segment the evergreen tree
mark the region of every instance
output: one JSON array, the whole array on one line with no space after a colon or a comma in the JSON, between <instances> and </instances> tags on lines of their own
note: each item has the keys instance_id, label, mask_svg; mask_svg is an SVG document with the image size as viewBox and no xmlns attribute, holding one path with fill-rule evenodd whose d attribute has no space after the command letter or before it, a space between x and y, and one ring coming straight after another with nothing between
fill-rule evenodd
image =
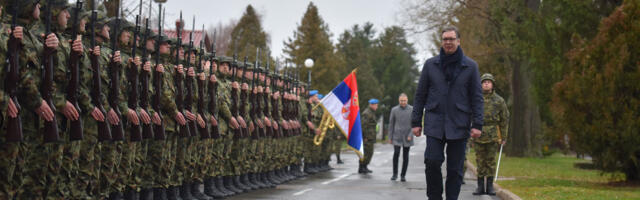
<instances>
[{"instance_id":1,"label":"evergreen tree","mask_svg":"<svg viewBox=\"0 0 640 200\"><path fill-rule=\"evenodd\" d=\"M269 48L267 44L269 41L269 36L263 29L261 22L261 18L251 5L248 5L243 15L231 32L231 42L228 50L227 55L231 55L236 52L239 56L239 60L243 60L246 55L251 63L255 60L257 48L260 48L264 55L265 52L269 52Z\"/></svg>"},{"instance_id":2,"label":"evergreen tree","mask_svg":"<svg viewBox=\"0 0 640 200\"><path fill-rule=\"evenodd\" d=\"M626 174L626 179L630 181L640 180L640 103L640 84L636 81L640 79L640 41L638 37L640 30L640 1L626 1L600 24L597 35L587 43L580 39L577 46L567 54L570 60L567 75L553 87L553 100L551 104L553 114L558 129L569 134L571 142L579 152L587 153L592 156L594 165L605 172L613 172L620 171Z\"/></svg>"},{"instance_id":3,"label":"evergreen tree","mask_svg":"<svg viewBox=\"0 0 640 200\"><path fill-rule=\"evenodd\" d=\"M288 61L293 62L297 66L302 67L299 71L301 77L305 77L309 69L303 66L304 61L308 58L312 59L315 63L311 69L312 73L312 88L317 89L322 93L326 93L335 87L348 74L340 74L338 69L343 66L341 61L334 53L334 47L330 39L331 35L329 31L328 26L320 16L317 7L311 2L308 6L303 18L296 31L294 31L293 37L284 42L285 47L284 51L288 57ZM303 78L302 80L307 80Z\"/></svg>"},{"instance_id":4,"label":"evergreen tree","mask_svg":"<svg viewBox=\"0 0 640 200\"><path fill-rule=\"evenodd\" d=\"M417 53L412 44L407 41L405 30L397 26L393 26L385 28L384 33L382 33L376 43L372 60L373 73L378 77L378 81L383 89L383 97L380 97L383 105L388 105L393 106L397 104L398 96L402 93L407 93L410 105L413 100L414 92L416 89L416 85L419 74L417 67L416 62L412 57Z\"/></svg>"}]
</instances>

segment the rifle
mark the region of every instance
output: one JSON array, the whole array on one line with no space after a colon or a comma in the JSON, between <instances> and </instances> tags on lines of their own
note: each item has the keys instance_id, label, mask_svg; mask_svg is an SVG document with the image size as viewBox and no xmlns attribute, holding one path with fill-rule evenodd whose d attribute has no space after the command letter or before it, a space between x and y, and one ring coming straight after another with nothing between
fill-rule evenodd
<instances>
[{"instance_id":1,"label":"rifle","mask_svg":"<svg viewBox=\"0 0 640 200\"><path fill-rule=\"evenodd\" d=\"M174 76L174 80L176 88L175 102L177 106L181 111L184 110L184 97L182 83L183 85L183 75L179 73L176 72ZM180 19L181 26L175 27L177 30L177 41L178 43L175 50L176 54L175 64L176 66L180 65L180 60L179 56L180 54L179 49L181 48L182 44L182 40L181 35L182 27L180 27L184 25L182 21L182 12L180 12ZM179 125L180 127L180 137L189 137L190 135L189 125Z\"/></svg>"},{"instance_id":2,"label":"rifle","mask_svg":"<svg viewBox=\"0 0 640 200\"><path fill-rule=\"evenodd\" d=\"M137 112L136 110L138 106L138 91L139 93L138 86L138 67L135 63L136 51L136 46L138 34L140 33L140 24L139 26L140 15L136 15L135 29L133 35L131 55L132 61L128 63L129 67L127 71L127 77L129 84L128 103L127 101L128 108L129 108ZM142 134L140 129L140 125L136 125L130 122L130 141L136 142L142 140Z\"/></svg>"},{"instance_id":3,"label":"rifle","mask_svg":"<svg viewBox=\"0 0 640 200\"><path fill-rule=\"evenodd\" d=\"M20 106L17 99L17 84L20 79L19 76L20 65L19 60L19 56L22 50L22 46L21 41L16 38L11 33L8 43L8 56L9 64L6 69L5 87L5 91L8 93L10 98L13 102L18 110L20 110ZM8 117L6 140L8 142L19 142L23 140L22 125L21 118L19 114L14 118ZM14 30L17 25L17 17L19 8L18 3L19 5L20 0L15 0L13 9L11 29Z\"/></svg>"},{"instance_id":4,"label":"rifle","mask_svg":"<svg viewBox=\"0 0 640 200\"><path fill-rule=\"evenodd\" d=\"M263 131L257 124L259 120L260 104L258 100L258 96L262 95L256 91L256 93L252 92L251 93L250 98L251 106L250 113L255 122L255 129L253 134L251 135L252 139L258 139L262 133ZM255 65L252 71L251 89L256 90L255 84L256 80L256 78L260 78L257 72L256 74L258 67L259 69L260 48L257 48L256 58L255 61Z\"/></svg>"},{"instance_id":5,"label":"rifle","mask_svg":"<svg viewBox=\"0 0 640 200\"><path fill-rule=\"evenodd\" d=\"M66 98L74 107L79 113L82 113L78 105L77 95L79 86L79 63L80 53L72 50L69 53L69 57L68 64L70 72L70 78L66 93ZM69 137L71 141L80 140L83 138L83 127L81 117L76 120L70 120L70 133ZM71 36L73 41L75 41L77 37L78 21L78 16L82 7L83 2L79 0L76 3L76 7L72 8L75 14L72 20L72 32ZM65 121L69 119L65 119Z\"/></svg>"},{"instance_id":6,"label":"rifle","mask_svg":"<svg viewBox=\"0 0 640 200\"><path fill-rule=\"evenodd\" d=\"M43 71L42 76L43 76L40 90L42 98L43 98L53 112L55 113L55 107L52 100L53 84L53 56L57 50L54 48L50 48L45 45L42 53L42 67ZM57 120L55 114L52 121L44 121L44 141L45 143L58 141L60 137L58 131ZM51 29L51 0L47 0L47 5L45 11L45 37L43 43L44 45L46 42L46 37L52 34Z\"/></svg>"},{"instance_id":7,"label":"rifle","mask_svg":"<svg viewBox=\"0 0 640 200\"><path fill-rule=\"evenodd\" d=\"M155 140L166 140L164 125L160 107L160 100L162 93L163 74L154 69L153 73L153 77L154 93L152 105L153 108L160 118L161 122L159 125L154 123L153 127L154 137ZM158 34L156 38L155 50L156 54L155 61L156 65L160 66L160 51L162 28L162 23L164 19L162 16L162 4L158 4L159 7L158 12L159 17L158 18Z\"/></svg>"},{"instance_id":8,"label":"rifle","mask_svg":"<svg viewBox=\"0 0 640 200\"><path fill-rule=\"evenodd\" d=\"M198 88L197 87L198 92L198 96L197 109L199 113L206 117L204 108L205 95L204 90L205 92L205 80L202 80L198 78L197 80ZM199 46L200 50L199 57L197 62L198 70L199 73L204 73L203 67L202 64L202 57L203 59L205 49L204 48L204 40L201 40ZM208 128L207 123L208 125L207 121L205 121L205 127L203 128L199 126L198 127L201 137L201 139L207 139L211 137ZM204 34L204 25L203 23L202 34ZM205 120L207 119L205 118L203 119Z\"/></svg>"},{"instance_id":9,"label":"rifle","mask_svg":"<svg viewBox=\"0 0 640 200\"><path fill-rule=\"evenodd\" d=\"M102 105L101 82L101 78L100 74L101 72L101 68L98 55L94 55L93 53L90 53L91 66L93 70L92 79L92 84L93 86L90 93L93 106L99 110L106 117L106 113ZM106 119L102 121L97 121L98 131L98 140L99 142L111 140L112 138L109 125L107 123ZM95 8L95 1L93 0L91 6L92 11L90 23L90 40L91 48L96 47L95 34L95 22L97 19L97 12Z\"/></svg>"},{"instance_id":10,"label":"rifle","mask_svg":"<svg viewBox=\"0 0 640 200\"><path fill-rule=\"evenodd\" d=\"M193 33L195 30L195 17L194 15L193 20L192 30L189 37L190 39L189 45L185 54L186 65L184 69L185 71L185 87L187 91L184 101L184 109L190 112L192 111L193 99L193 87L194 77L188 75L187 71L191 66L191 52L194 48L193 47ZM189 127L190 132L189 132L191 137L195 137L197 134L197 126L195 121L187 119L187 124Z\"/></svg>"},{"instance_id":11,"label":"rifle","mask_svg":"<svg viewBox=\"0 0 640 200\"><path fill-rule=\"evenodd\" d=\"M247 105L248 89L246 90L241 87L240 96L240 103L238 107L238 112L241 117L245 118L246 114L246 111L244 105ZM242 68L243 70L240 84L242 85L246 81L247 65L248 58L246 55L244 59L244 64ZM243 128L242 134L242 138L246 138L250 134L248 131L248 126L247 128Z\"/></svg>"},{"instance_id":12,"label":"rifle","mask_svg":"<svg viewBox=\"0 0 640 200\"><path fill-rule=\"evenodd\" d=\"M141 109L147 111L149 106L149 82L150 72L146 71L147 70L142 70L139 77L140 81L140 90L141 88L140 97L140 105ZM140 46L141 46L142 50L142 60L143 66L148 60L148 53L146 45L146 41L148 40L149 31L151 31L149 27L149 20L147 17L145 20L145 34L143 34ZM147 124L142 123L142 139L149 139L153 138L153 131L151 123ZM139 15L141 15L142 6L141 6ZM140 5L142 5L142 0L141 1Z\"/></svg>"},{"instance_id":13,"label":"rifle","mask_svg":"<svg viewBox=\"0 0 640 200\"><path fill-rule=\"evenodd\" d=\"M232 86L231 95L232 101L231 110L232 116L236 117L237 120L238 114L238 88L233 88ZM234 83L236 78L237 72L237 55L235 52L233 56L233 61L231 65L232 69L232 78L231 82ZM238 127L238 128L234 130L234 139L239 139L242 133L241 131L241 127Z\"/></svg>"},{"instance_id":14,"label":"rifle","mask_svg":"<svg viewBox=\"0 0 640 200\"><path fill-rule=\"evenodd\" d=\"M116 7L116 13L115 24L113 33L115 33L113 37L111 37L111 44L112 52L111 59L109 65L109 70L110 84L108 100L112 110L115 112L118 117L122 118L121 112L118 107L119 102L118 98L120 94L120 77L121 65L119 62L115 62L115 54L118 50L117 41L117 35L119 32L120 19L119 16L119 1ZM112 139L115 141L120 141L124 140L123 120L121 120L115 125L111 125L112 133Z\"/></svg>"},{"instance_id":15,"label":"rifle","mask_svg":"<svg viewBox=\"0 0 640 200\"><path fill-rule=\"evenodd\" d=\"M270 117L269 108L269 96L266 92L266 87L270 87L269 86L267 83L267 79L269 79L270 73L270 62L269 53L266 53L267 57L267 62L265 72L265 77L264 82L265 88L265 92L263 96L263 109L262 111L264 115L269 115ZM266 128L265 136L272 137L273 137L273 129L269 128Z\"/></svg>"},{"instance_id":16,"label":"rifle","mask_svg":"<svg viewBox=\"0 0 640 200\"><path fill-rule=\"evenodd\" d=\"M217 112L218 114L217 105L217 93L218 85L217 81L214 83L210 81L209 82L208 87L208 91L210 98L209 104L208 107L209 111L217 121L218 117ZM213 52L212 51L211 65L213 66L215 61L216 53L216 40L217 32L214 31L212 50ZM215 139L216 139L220 138L219 127L220 126L216 125L211 128L211 132L210 135ZM209 76L215 75L212 68L211 68Z\"/></svg>"}]
</instances>

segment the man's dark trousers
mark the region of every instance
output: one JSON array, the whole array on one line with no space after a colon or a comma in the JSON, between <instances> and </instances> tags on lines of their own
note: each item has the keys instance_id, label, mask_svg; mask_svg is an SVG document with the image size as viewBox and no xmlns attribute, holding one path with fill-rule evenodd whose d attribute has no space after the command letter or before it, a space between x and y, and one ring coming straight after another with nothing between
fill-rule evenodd
<instances>
[{"instance_id":1,"label":"man's dark trousers","mask_svg":"<svg viewBox=\"0 0 640 200\"><path fill-rule=\"evenodd\" d=\"M427 136L427 145L425 153L425 171L427 186L427 197L431 200L435 200L442 199L443 185L441 169L441 166L445 159L444 155L446 143L447 165L446 192L446 200L453 200L458 199L462 182L464 176L463 171L466 144L468 139L466 138L453 140L439 139L435 137Z\"/></svg>"}]
</instances>

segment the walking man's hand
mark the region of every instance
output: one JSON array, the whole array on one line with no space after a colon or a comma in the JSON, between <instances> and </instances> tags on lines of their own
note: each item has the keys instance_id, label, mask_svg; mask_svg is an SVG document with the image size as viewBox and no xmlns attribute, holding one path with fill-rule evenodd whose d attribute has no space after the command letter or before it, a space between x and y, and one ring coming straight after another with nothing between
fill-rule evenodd
<instances>
[{"instance_id":1,"label":"walking man's hand","mask_svg":"<svg viewBox=\"0 0 640 200\"><path fill-rule=\"evenodd\" d=\"M413 129L412 127L412 132L416 137L420 137L421 135L421 129L423 128L419 127L414 127Z\"/></svg>"}]
</instances>

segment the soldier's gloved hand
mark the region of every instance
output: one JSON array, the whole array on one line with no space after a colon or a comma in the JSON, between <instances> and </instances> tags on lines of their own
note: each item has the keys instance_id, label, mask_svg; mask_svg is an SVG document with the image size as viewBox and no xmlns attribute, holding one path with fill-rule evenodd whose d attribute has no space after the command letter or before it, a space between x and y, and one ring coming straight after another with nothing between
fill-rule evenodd
<instances>
[{"instance_id":1,"label":"soldier's gloved hand","mask_svg":"<svg viewBox=\"0 0 640 200\"><path fill-rule=\"evenodd\" d=\"M177 65L179 66L174 66L174 67L177 71L179 74L183 74L184 73L184 69L182 64Z\"/></svg>"},{"instance_id":2,"label":"soldier's gloved hand","mask_svg":"<svg viewBox=\"0 0 640 200\"><path fill-rule=\"evenodd\" d=\"M115 111L112 109L108 111L107 117L108 121L113 125L115 125L119 124L119 118Z\"/></svg>"},{"instance_id":3,"label":"soldier's gloved hand","mask_svg":"<svg viewBox=\"0 0 640 200\"><path fill-rule=\"evenodd\" d=\"M196 117L192 112L188 111L185 110L186 118L191 121L195 121L196 119Z\"/></svg>"},{"instance_id":4,"label":"soldier's gloved hand","mask_svg":"<svg viewBox=\"0 0 640 200\"><path fill-rule=\"evenodd\" d=\"M94 119L95 120L100 122L104 122L105 118L104 115L101 110L96 107L94 107L91 113L91 114Z\"/></svg>"},{"instance_id":5,"label":"soldier's gloved hand","mask_svg":"<svg viewBox=\"0 0 640 200\"><path fill-rule=\"evenodd\" d=\"M195 72L194 67L189 67L188 70L188 76L193 77L195 76Z\"/></svg>"},{"instance_id":6,"label":"soldier's gloved hand","mask_svg":"<svg viewBox=\"0 0 640 200\"><path fill-rule=\"evenodd\" d=\"M164 73L164 69L163 64L159 64L157 65L156 66L156 71L162 73Z\"/></svg>"},{"instance_id":7,"label":"soldier's gloved hand","mask_svg":"<svg viewBox=\"0 0 640 200\"><path fill-rule=\"evenodd\" d=\"M156 111L153 116L152 121L155 125L161 125L161 121L162 122L160 117L158 113Z\"/></svg>"},{"instance_id":8,"label":"soldier's gloved hand","mask_svg":"<svg viewBox=\"0 0 640 200\"><path fill-rule=\"evenodd\" d=\"M316 135L320 135L321 134L321 130L319 129L315 129L315 133ZM365 141L366 143L366 139L362 139Z\"/></svg>"},{"instance_id":9,"label":"soldier's gloved hand","mask_svg":"<svg viewBox=\"0 0 640 200\"><path fill-rule=\"evenodd\" d=\"M14 37L15 38L19 40L22 40L23 38L23 27L21 26L16 26L12 32L10 29L10 33L11 31Z\"/></svg>"},{"instance_id":10,"label":"soldier's gloved hand","mask_svg":"<svg viewBox=\"0 0 640 200\"><path fill-rule=\"evenodd\" d=\"M506 140L501 140L500 144L503 145L507 144L506 143Z\"/></svg>"},{"instance_id":11,"label":"soldier's gloved hand","mask_svg":"<svg viewBox=\"0 0 640 200\"><path fill-rule=\"evenodd\" d=\"M76 52L80 53L84 51L81 38L81 35L78 35L76 39L76 40L73 41L72 46L72 50Z\"/></svg>"},{"instance_id":12,"label":"soldier's gloved hand","mask_svg":"<svg viewBox=\"0 0 640 200\"><path fill-rule=\"evenodd\" d=\"M78 120L79 116L78 112L75 107L71 102L67 101L66 100L65 106L62 111L63 115L65 115L66 118L72 120L70 121L74 121Z\"/></svg>"},{"instance_id":13,"label":"soldier's gloved hand","mask_svg":"<svg viewBox=\"0 0 640 200\"><path fill-rule=\"evenodd\" d=\"M264 124L260 121L262 120L256 120L256 124L257 124L259 128L264 128Z\"/></svg>"},{"instance_id":14,"label":"soldier's gloved hand","mask_svg":"<svg viewBox=\"0 0 640 200\"><path fill-rule=\"evenodd\" d=\"M201 128L205 128L206 125L205 122L202 117L201 114L198 114L197 117L197 122L200 126Z\"/></svg>"},{"instance_id":15,"label":"soldier's gloved hand","mask_svg":"<svg viewBox=\"0 0 640 200\"><path fill-rule=\"evenodd\" d=\"M100 46L95 46L94 48L90 50L93 54L95 56L100 56L101 53Z\"/></svg>"},{"instance_id":16,"label":"soldier's gloved hand","mask_svg":"<svg viewBox=\"0 0 640 200\"><path fill-rule=\"evenodd\" d=\"M274 121L272 124L274 129L277 130L278 130L278 123Z\"/></svg>"},{"instance_id":17,"label":"soldier's gloved hand","mask_svg":"<svg viewBox=\"0 0 640 200\"><path fill-rule=\"evenodd\" d=\"M9 117L14 118L16 118L18 114L18 110L16 105L13 101L13 100L9 98L7 113L8 113Z\"/></svg>"},{"instance_id":18,"label":"soldier's gloved hand","mask_svg":"<svg viewBox=\"0 0 640 200\"><path fill-rule=\"evenodd\" d=\"M181 114L183 113L177 112L176 113L174 116L174 119L181 125L185 125L186 123L186 121L183 115Z\"/></svg>"},{"instance_id":19,"label":"soldier's gloved hand","mask_svg":"<svg viewBox=\"0 0 640 200\"><path fill-rule=\"evenodd\" d=\"M309 121L306 122L308 127L311 129L315 129L315 127L313 123Z\"/></svg>"},{"instance_id":20,"label":"soldier's gloved hand","mask_svg":"<svg viewBox=\"0 0 640 200\"><path fill-rule=\"evenodd\" d=\"M254 131L255 129L255 127L253 123L249 123L249 127L248 125L249 129L249 131L250 133Z\"/></svg>"},{"instance_id":21,"label":"soldier's gloved hand","mask_svg":"<svg viewBox=\"0 0 640 200\"><path fill-rule=\"evenodd\" d=\"M149 124L151 121L151 119L147 112L143 109L139 109L139 113L141 121L145 124Z\"/></svg>"},{"instance_id":22,"label":"soldier's gloved hand","mask_svg":"<svg viewBox=\"0 0 640 200\"><path fill-rule=\"evenodd\" d=\"M238 129L239 127L239 125L235 117L231 117L230 122L231 128L234 129Z\"/></svg>"},{"instance_id":23,"label":"soldier's gloved hand","mask_svg":"<svg viewBox=\"0 0 640 200\"><path fill-rule=\"evenodd\" d=\"M133 61L134 65L138 67L141 66L142 62L141 63L141 58L138 56L137 55Z\"/></svg>"},{"instance_id":24,"label":"soldier's gloved hand","mask_svg":"<svg viewBox=\"0 0 640 200\"><path fill-rule=\"evenodd\" d=\"M45 40L45 46L49 48L57 49L59 44L59 41L57 37L54 33L48 34ZM44 37L44 34L40 35L43 37Z\"/></svg>"},{"instance_id":25,"label":"soldier's gloved hand","mask_svg":"<svg viewBox=\"0 0 640 200\"><path fill-rule=\"evenodd\" d=\"M53 120L54 114L53 112L45 100L41 100L41 106L36 109L36 113L42 118L46 121L49 122Z\"/></svg>"},{"instance_id":26,"label":"soldier's gloved hand","mask_svg":"<svg viewBox=\"0 0 640 200\"><path fill-rule=\"evenodd\" d=\"M151 72L151 63L150 61L146 61L144 65L143 66L143 70L148 71L146 72Z\"/></svg>"},{"instance_id":27,"label":"soldier's gloved hand","mask_svg":"<svg viewBox=\"0 0 640 200\"><path fill-rule=\"evenodd\" d=\"M216 118L212 115L211 118L211 124L214 126L218 126L218 123Z\"/></svg>"},{"instance_id":28,"label":"soldier's gloved hand","mask_svg":"<svg viewBox=\"0 0 640 200\"><path fill-rule=\"evenodd\" d=\"M139 125L139 120L137 114L134 110L129 108L127 111L127 116L128 120L134 124L135 125Z\"/></svg>"}]
</instances>

